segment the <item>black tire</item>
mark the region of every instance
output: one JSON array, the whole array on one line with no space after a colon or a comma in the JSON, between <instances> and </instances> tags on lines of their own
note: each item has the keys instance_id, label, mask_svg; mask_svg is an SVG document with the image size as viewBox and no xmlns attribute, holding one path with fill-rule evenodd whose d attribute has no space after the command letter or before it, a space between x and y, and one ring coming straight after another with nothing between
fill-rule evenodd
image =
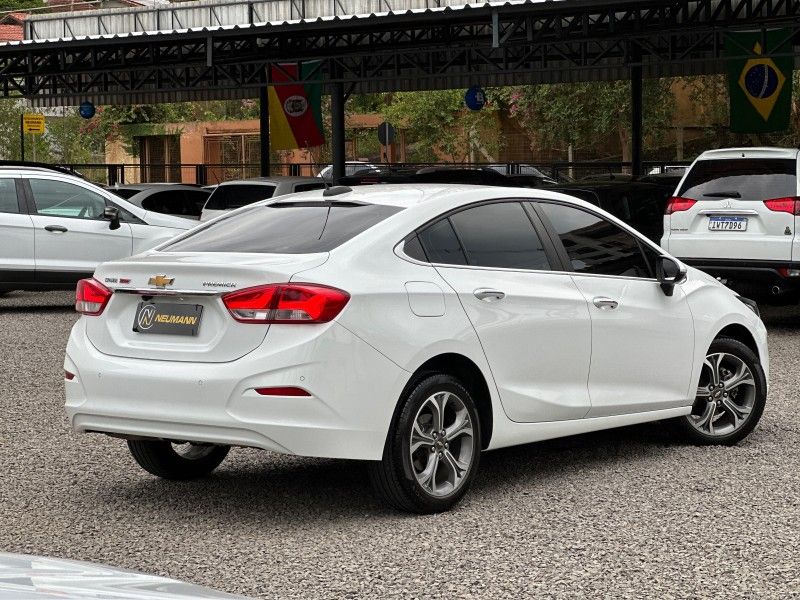
<instances>
[{"instance_id":1,"label":"black tire","mask_svg":"<svg viewBox=\"0 0 800 600\"><path fill-rule=\"evenodd\" d=\"M446 374L437 374L426 377L401 399L387 438L382 460L369 463L370 480L378 496L393 507L403 511L421 514L445 512L455 506L466 494L478 469L480 459L481 439L480 423L474 402L469 392L458 379ZM426 491L417 480L410 452L412 427L421 409L428 399L440 392L449 392L461 400L468 413L472 428L472 449L469 466L456 489L446 495L438 496Z\"/></svg>"},{"instance_id":2,"label":"black tire","mask_svg":"<svg viewBox=\"0 0 800 600\"><path fill-rule=\"evenodd\" d=\"M734 445L749 435L757 425L762 415L766 403L767 387L766 378L758 357L752 350L740 341L729 338L718 338L711 345L707 354L724 353L732 355L738 358L749 368L754 380L754 394L752 408L739 427L727 435L709 435L699 430L692 424L690 415L677 418L670 421L673 427L680 437L696 445ZM706 401L698 398L693 409L693 413L698 412L698 404Z\"/></svg>"},{"instance_id":3,"label":"black tire","mask_svg":"<svg viewBox=\"0 0 800 600\"><path fill-rule=\"evenodd\" d=\"M128 448L136 461L145 471L162 478L176 480L185 480L198 478L208 475L224 460L230 450L230 446L210 445L188 445L187 451L179 453L170 442L161 440L128 440Z\"/></svg>"}]
</instances>

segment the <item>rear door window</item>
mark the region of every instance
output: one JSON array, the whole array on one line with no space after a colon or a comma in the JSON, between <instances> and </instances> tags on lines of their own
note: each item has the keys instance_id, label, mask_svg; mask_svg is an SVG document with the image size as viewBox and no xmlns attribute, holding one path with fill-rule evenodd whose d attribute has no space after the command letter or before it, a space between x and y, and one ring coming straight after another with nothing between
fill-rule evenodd
<instances>
[{"instance_id":1,"label":"rear door window","mask_svg":"<svg viewBox=\"0 0 800 600\"><path fill-rule=\"evenodd\" d=\"M185 237L163 248L167 252L222 252L300 254L330 251L389 217L401 211L400 207L382 205L317 202L297 202L259 206L200 227Z\"/></svg>"},{"instance_id":2,"label":"rear door window","mask_svg":"<svg viewBox=\"0 0 800 600\"><path fill-rule=\"evenodd\" d=\"M690 170L679 191L678 196L700 201L709 201L732 198L748 201L758 201L797 196L797 161L793 159L725 159L698 161Z\"/></svg>"},{"instance_id":3,"label":"rear door window","mask_svg":"<svg viewBox=\"0 0 800 600\"><path fill-rule=\"evenodd\" d=\"M261 200L267 199L272 197L275 191L275 185L235 184L218 186L208 199L205 208L211 210L229 210L239 208Z\"/></svg>"},{"instance_id":4,"label":"rear door window","mask_svg":"<svg viewBox=\"0 0 800 600\"><path fill-rule=\"evenodd\" d=\"M517 202L501 202L482 205L453 214L450 218L463 246L469 265L494 268L500 268L534 270L549 270L550 266L543 245L522 205Z\"/></svg>"}]
</instances>

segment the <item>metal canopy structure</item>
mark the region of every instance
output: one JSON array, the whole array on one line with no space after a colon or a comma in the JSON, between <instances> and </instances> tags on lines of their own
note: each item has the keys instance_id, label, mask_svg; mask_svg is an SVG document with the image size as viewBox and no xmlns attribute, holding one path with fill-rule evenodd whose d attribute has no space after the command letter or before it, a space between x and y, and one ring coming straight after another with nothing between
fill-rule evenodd
<instances>
[{"instance_id":1,"label":"metal canopy structure","mask_svg":"<svg viewBox=\"0 0 800 600\"><path fill-rule=\"evenodd\" d=\"M488 86L530 83L629 79L631 65L641 65L644 78L723 72L721 57L725 31L788 27L796 42L800 36L800 0L586 0L526 1L412 9L407 11L306 18L303 0L279 0L295 7L295 20L156 31L101 34L0 44L0 96L20 95L47 103L76 104L86 99L99 103L163 102L256 96L271 63L319 60L317 73L326 84L339 82L363 92L450 88L479 84ZM103 30L101 15L81 17ZM407 0L379 0L384 8ZM252 20L260 16L254 9L245 12ZM28 24L35 35L39 20Z\"/></svg>"},{"instance_id":2,"label":"metal canopy structure","mask_svg":"<svg viewBox=\"0 0 800 600\"><path fill-rule=\"evenodd\" d=\"M99 104L149 103L258 96L263 89L270 66L288 62L315 61L316 66L307 77L321 79L328 92L338 96L352 91L363 92L457 88L477 84L484 86L631 79L634 99L634 164L641 135L641 78L716 73L724 71L723 53L725 32L785 27L794 56L800 39L800 0L528 0L447 6L440 0L268 0L200 3L196 9L209 11L199 26L185 26L175 12L167 19L165 9L126 12L127 32L122 31L103 14L89 14L78 21L63 18L58 38L29 40L0 45L0 96L21 96L42 104L77 104L87 99ZM59 25L49 18L32 20L28 27L29 36L58 33ZM242 10L235 25L219 17L226 11ZM337 166L344 158L337 155L342 139L333 142ZM742 48L742 57L754 53L752 49ZM272 14L288 18L266 20Z\"/></svg>"}]
</instances>

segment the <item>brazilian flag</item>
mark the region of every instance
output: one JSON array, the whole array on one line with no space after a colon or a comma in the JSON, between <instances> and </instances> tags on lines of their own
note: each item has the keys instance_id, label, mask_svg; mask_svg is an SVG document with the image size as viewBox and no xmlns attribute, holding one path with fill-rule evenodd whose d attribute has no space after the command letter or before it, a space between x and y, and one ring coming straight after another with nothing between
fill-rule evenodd
<instances>
[{"instance_id":1,"label":"brazilian flag","mask_svg":"<svg viewBox=\"0 0 800 600\"><path fill-rule=\"evenodd\" d=\"M759 31L727 33L725 37L725 52L729 84L730 106L730 130L735 133L765 133L785 131L790 127L793 61L792 32L784 28L763 32ZM789 56L773 56L788 52Z\"/></svg>"}]
</instances>

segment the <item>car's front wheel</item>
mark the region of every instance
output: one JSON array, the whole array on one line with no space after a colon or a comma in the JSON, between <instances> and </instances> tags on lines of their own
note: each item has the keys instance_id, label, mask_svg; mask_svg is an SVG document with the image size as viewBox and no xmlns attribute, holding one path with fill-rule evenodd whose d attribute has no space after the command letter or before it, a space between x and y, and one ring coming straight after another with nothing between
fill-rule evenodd
<instances>
[{"instance_id":1,"label":"car's front wheel","mask_svg":"<svg viewBox=\"0 0 800 600\"><path fill-rule=\"evenodd\" d=\"M767 386L764 371L755 352L737 340L722 337L713 342L704 361L691 414L678 418L676 424L681 432L692 442L699 444L733 445L747 436L756 426L763 412L766 401Z\"/></svg>"},{"instance_id":2,"label":"car's front wheel","mask_svg":"<svg viewBox=\"0 0 800 600\"><path fill-rule=\"evenodd\" d=\"M377 493L387 502L400 510L419 513L433 513L448 510L460 501L466 493L477 470L480 456L480 423L474 402L468 390L454 377L443 374L429 376L420 382L403 398L387 440L382 461L370 463L370 477Z\"/></svg>"},{"instance_id":3,"label":"car's front wheel","mask_svg":"<svg viewBox=\"0 0 800 600\"><path fill-rule=\"evenodd\" d=\"M181 443L174 443L162 440L128 440L128 447L135 460L143 469L152 474L165 479L185 480L202 477L210 473L220 464L228 454L231 447L211 444Z\"/></svg>"}]
</instances>

